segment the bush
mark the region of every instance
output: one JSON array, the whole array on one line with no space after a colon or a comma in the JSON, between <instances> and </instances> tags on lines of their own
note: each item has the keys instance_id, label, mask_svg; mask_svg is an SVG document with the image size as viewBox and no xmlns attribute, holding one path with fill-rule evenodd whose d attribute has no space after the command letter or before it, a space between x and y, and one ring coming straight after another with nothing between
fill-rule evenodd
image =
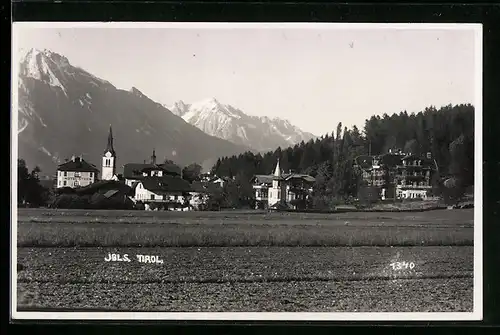
<instances>
[{"instance_id":1,"label":"bush","mask_svg":"<svg viewBox=\"0 0 500 335\"><path fill-rule=\"evenodd\" d=\"M57 196L54 201L51 205L51 207L55 208L74 209L85 209L89 208L89 205L85 198L79 197L78 195L74 194L62 194L58 196Z\"/></svg>"}]
</instances>

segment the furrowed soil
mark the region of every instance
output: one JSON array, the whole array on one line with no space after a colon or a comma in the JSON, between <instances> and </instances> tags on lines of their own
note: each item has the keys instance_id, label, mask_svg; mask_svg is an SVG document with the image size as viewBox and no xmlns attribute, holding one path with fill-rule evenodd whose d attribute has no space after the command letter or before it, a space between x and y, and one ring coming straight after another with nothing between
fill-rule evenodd
<instances>
[{"instance_id":1,"label":"furrowed soil","mask_svg":"<svg viewBox=\"0 0 500 335\"><path fill-rule=\"evenodd\" d=\"M436 211L433 215L421 212L414 216L389 213L376 216L356 213L348 215L279 215L229 213L224 215L209 213L205 219L198 213L175 213L128 216L111 213L101 217L98 212L71 212L67 215L51 211L38 212L31 210L19 213L17 262L23 266L18 270L17 294L18 310L78 310L246 312L446 312L471 312L473 305L473 274L472 211ZM188 233L208 229L217 241L227 241L224 228L228 226L229 236L237 230L230 226L238 224L244 229L253 229L270 245L253 245L254 239L247 239L247 245L231 246L210 246L205 234L189 240L193 245L179 247L166 243L149 247L138 247L132 243L120 243L120 239L101 239L95 237L115 234L125 226L152 229L165 235L182 233L182 227ZM438 239L425 239L423 244L411 246L360 245L352 242L365 239L384 227L394 235L389 242L403 240L407 231L411 238L447 235L444 247L427 242ZM64 246L36 243L35 237L63 230L65 235L60 241L74 240L90 233L94 229L93 241L107 241L108 245ZM334 235L335 228L343 235L348 228L351 245L306 246L311 235L298 233L313 230ZM290 246L288 237L280 239L271 238L277 231L276 225L295 238ZM161 260L156 263L140 263L137 255L155 255ZM110 252L131 261L106 261ZM351 225L346 228L344 223L349 220ZM425 228L431 235L422 234ZM95 234L96 223L100 230ZM270 222L262 222L266 216ZM125 223L119 219L132 221Z\"/></svg>"}]
</instances>

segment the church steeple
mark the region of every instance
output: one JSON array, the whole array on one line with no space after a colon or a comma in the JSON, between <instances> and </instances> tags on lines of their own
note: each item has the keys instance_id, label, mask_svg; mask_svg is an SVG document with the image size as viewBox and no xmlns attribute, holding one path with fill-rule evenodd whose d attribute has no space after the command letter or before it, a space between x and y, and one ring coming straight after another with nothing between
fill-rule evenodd
<instances>
[{"instance_id":1,"label":"church steeple","mask_svg":"<svg viewBox=\"0 0 500 335\"><path fill-rule=\"evenodd\" d=\"M102 180L111 180L115 177L116 171L116 154L113 145L113 138L111 124L109 130L107 146L102 159Z\"/></svg>"},{"instance_id":2,"label":"church steeple","mask_svg":"<svg viewBox=\"0 0 500 335\"><path fill-rule=\"evenodd\" d=\"M274 174L274 176L279 177L281 176L281 171L280 166L279 159L278 157L277 163Z\"/></svg>"},{"instance_id":3,"label":"church steeple","mask_svg":"<svg viewBox=\"0 0 500 335\"><path fill-rule=\"evenodd\" d=\"M106 148L105 153L110 152L114 157L115 155L115 151L113 145L113 138L112 129L111 125L110 125L108 137L107 147Z\"/></svg>"}]
</instances>

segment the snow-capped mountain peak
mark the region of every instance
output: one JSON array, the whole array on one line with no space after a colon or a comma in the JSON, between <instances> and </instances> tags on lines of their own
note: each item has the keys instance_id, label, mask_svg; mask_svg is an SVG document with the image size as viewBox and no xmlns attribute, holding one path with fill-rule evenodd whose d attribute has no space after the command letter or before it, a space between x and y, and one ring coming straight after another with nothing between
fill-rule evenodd
<instances>
[{"instance_id":1,"label":"snow-capped mountain peak","mask_svg":"<svg viewBox=\"0 0 500 335\"><path fill-rule=\"evenodd\" d=\"M64 77L63 73L70 64L66 57L65 57L46 49L43 50L32 48L25 55L21 63L20 74L26 78L31 78L43 81L54 87L59 87L67 95L66 89L62 82L61 77Z\"/></svg>"},{"instance_id":2,"label":"snow-capped mountain peak","mask_svg":"<svg viewBox=\"0 0 500 335\"><path fill-rule=\"evenodd\" d=\"M197 127L210 135L225 139L237 144L245 144L257 150L263 150L274 149L279 146L284 147L296 144L303 140L306 141L314 137L314 135L302 131L297 127L293 126L288 120L281 119L276 117L270 118L266 116L261 117L251 116L232 106L222 103L215 98L210 98L191 104L187 104L183 101L179 101L173 104L169 109L175 114L181 117L187 122Z\"/></svg>"}]
</instances>

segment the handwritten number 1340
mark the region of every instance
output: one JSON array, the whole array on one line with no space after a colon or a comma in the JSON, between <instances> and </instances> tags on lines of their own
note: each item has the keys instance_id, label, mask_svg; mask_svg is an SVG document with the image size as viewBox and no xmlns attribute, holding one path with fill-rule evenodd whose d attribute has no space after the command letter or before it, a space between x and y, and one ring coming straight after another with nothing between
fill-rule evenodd
<instances>
[{"instance_id":1,"label":"handwritten number 1340","mask_svg":"<svg viewBox=\"0 0 500 335\"><path fill-rule=\"evenodd\" d=\"M394 262L389 265L393 268L393 270L413 269L415 266L416 265L412 262L408 262L402 261L404 262Z\"/></svg>"}]
</instances>

